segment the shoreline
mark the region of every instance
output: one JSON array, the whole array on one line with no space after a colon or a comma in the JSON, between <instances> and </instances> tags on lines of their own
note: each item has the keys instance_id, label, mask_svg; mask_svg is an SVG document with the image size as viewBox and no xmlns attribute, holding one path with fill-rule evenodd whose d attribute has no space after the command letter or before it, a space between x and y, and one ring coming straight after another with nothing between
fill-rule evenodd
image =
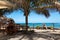
<instances>
[{"instance_id":1,"label":"shoreline","mask_svg":"<svg viewBox=\"0 0 60 40\"><path fill-rule=\"evenodd\" d=\"M28 25L30 28L34 27L35 28L37 26L43 27L43 25L44 23L28 23ZM54 23L54 27L55 28L60 28L60 23ZM45 22L46 27L52 27L53 25L52 23L46 23ZM15 23L19 25L24 25L25 27L25 23Z\"/></svg>"}]
</instances>

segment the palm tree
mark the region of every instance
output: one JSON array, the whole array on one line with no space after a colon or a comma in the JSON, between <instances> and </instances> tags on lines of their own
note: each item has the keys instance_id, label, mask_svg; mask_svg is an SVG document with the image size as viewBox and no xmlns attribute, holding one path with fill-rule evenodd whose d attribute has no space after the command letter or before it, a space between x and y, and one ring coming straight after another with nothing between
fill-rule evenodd
<instances>
[{"instance_id":1,"label":"palm tree","mask_svg":"<svg viewBox=\"0 0 60 40\"><path fill-rule=\"evenodd\" d=\"M14 10L17 9L23 10L24 14L26 21L25 19L26 23L26 30L28 30L28 16L31 11L31 10L35 10L38 14L43 14L47 17L51 16L50 15L48 10L46 9L51 8L56 8L55 3L55 1L53 0L6 0L10 2L11 2L11 3L16 5L14 9Z\"/></svg>"}]
</instances>

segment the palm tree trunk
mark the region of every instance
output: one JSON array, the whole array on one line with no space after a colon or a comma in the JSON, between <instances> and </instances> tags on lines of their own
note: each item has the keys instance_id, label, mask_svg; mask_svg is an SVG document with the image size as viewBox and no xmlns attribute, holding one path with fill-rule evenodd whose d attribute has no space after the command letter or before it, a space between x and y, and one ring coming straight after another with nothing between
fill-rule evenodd
<instances>
[{"instance_id":1,"label":"palm tree trunk","mask_svg":"<svg viewBox=\"0 0 60 40\"><path fill-rule=\"evenodd\" d=\"M25 14L24 12L25 17L26 29L27 32L28 30L28 17L29 11L27 10L25 10Z\"/></svg>"},{"instance_id":2,"label":"palm tree trunk","mask_svg":"<svg viewBox=\"0 0 60 40\"><path fill-rule=\"evenodd\" d=\"M28 29L28 17L27 15L25 19L27 20L25 20L26 22L26 32Z\"/></svg>"}]
</instances>

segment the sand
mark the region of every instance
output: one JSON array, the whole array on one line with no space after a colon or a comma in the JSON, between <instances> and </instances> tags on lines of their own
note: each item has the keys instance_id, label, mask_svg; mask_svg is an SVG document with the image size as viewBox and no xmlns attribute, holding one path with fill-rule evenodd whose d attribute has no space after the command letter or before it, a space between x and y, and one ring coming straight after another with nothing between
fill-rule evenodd
<instances>
[{"instance_id":1,"label":"sand","mask_svg":"<svg viewBox=\"0 0 60 40\"><path fill-rule=\"evenodd\" d=\"M34 29L35 33L25 34L19 33L21 32L14 34L16 35L3 35L1 38L0 36L0 40L60 40L60 30L54 30L56 31L50 30L44 30L38 29Z\"/></svg>"}]
</instances>

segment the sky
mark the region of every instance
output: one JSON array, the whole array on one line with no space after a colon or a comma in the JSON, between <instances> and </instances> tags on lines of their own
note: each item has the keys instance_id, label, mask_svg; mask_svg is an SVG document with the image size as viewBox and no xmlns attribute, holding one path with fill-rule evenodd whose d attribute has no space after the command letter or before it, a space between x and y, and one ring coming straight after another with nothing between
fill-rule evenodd
<instances>
[{"instance_id":1,"label":"sky","mask_svg":"<svg viewBox=\"0 0 60 40\"><path fill-rule=\"evenodd\" d=\"M36 14L36 12L32 11L30 13L28 17L28 22L31 23L60 23L60 16L59 12L54 9L50 10L49 9L50 17L46 18L45 16L40 14L41 15ZM10 18L14 19L15 23L25 23L25 19L24 12L20 11L22 10L18 10L13 12L10 14L6 16L9 18Z\"/></svg>"}]
</instances>

